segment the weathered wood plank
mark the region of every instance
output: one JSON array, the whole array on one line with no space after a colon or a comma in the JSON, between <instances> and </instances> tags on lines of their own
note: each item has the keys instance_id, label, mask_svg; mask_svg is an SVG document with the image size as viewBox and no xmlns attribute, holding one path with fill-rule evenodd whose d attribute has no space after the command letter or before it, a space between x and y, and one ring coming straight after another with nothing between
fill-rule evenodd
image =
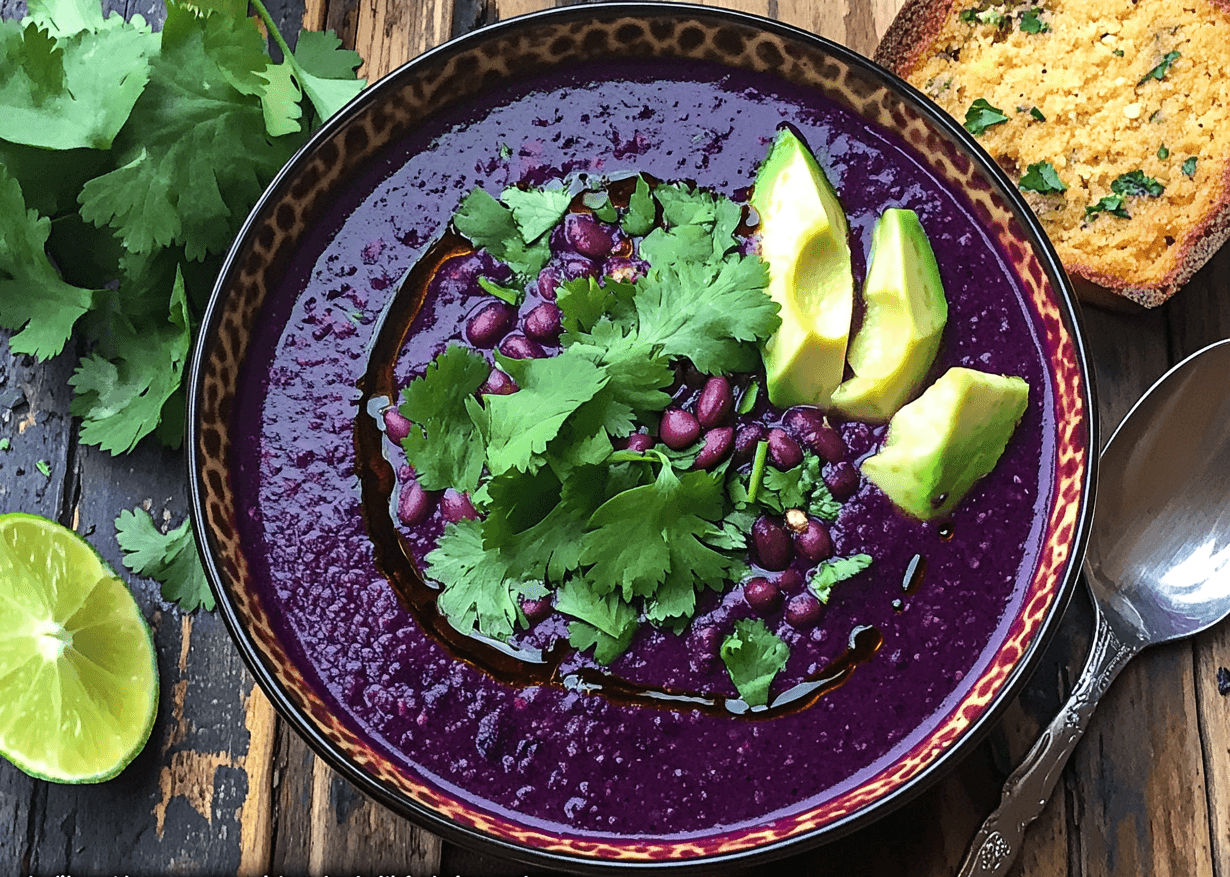
<instances>
[{"instance_id":1,"label":"weathered wood plank","mask_svg":"<svg viewBox=\"0 0 1230 877\"><path fill-rule=\"evenodd\" d=\"M1195 640L1195 687L1204 764L1214 874L1220 877L1230 876L1230 702L1218 687L1218 672L1230 666L1230 625L1223 624ZM1214 341L1230 337L1230 250L1222 250L1167 307L1172 326L1172 358L1177 360Z\"/></svg>"}]
</instances>

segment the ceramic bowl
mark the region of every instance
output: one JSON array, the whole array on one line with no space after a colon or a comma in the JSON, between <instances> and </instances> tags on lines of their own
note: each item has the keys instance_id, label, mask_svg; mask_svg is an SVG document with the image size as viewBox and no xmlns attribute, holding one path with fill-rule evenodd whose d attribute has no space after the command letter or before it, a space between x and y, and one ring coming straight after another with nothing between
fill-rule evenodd
<instances>
[{"instance_id":1,"label":"ceramic bowl","mask_svg":"<svg viewBox=\"0 0 1230 877\"><path fill-rule=\"evenodd\" d=\"M1090 517L1097 445L1091 382L1072 291L1053 251L1019 193L967 133L920 94L863 57L803 31L745 14L679 4L599 4L557 9L490 26L425 54L373 85L323 127L278 176L249 218L224 264L192 362L189 431L193 518L209 578L236 645L282 716L342 775L375 799L449 839L530 863L580 870L673 866L707 869L778 855L835 838L899 805L926 787L969 750L1023 683L1058 621L1075 583ZM990 245L1019 281L1020 301L1047 359L1040 393L1047 423L1043 446L1054 465L1042 474L1031 572L1018 583L990 643L923 722L902 732L899 743L819 794L756 819L636 834L580 829L481 798L424 765L413 717L433 695L368 678L377 658L387 678L418 654L399 639L406 623L393 588L377 575L358 576L331 550L265 519L243 496L260 473L310 473L290 488L331 515L330 490L355 490L352 424L362 416L355 378L341 366L330 402L288 397L270 408L260 374L287 344L302 345L296 361L308 370L321 350L344 350L357 375L399 278L431 241L397 218L407 196L380 189L408 157L432 151L423 134L443 117L464 126L468 107L493 91L573 68L646 64L721 66L733 74L765 77L827 98L867 125L892 134L919 166L961 197ZM341 435L331 456L305 451L279 459L280 445L250 425L281 416L305 431ZM372 214L373 241L353 266L337 266L323 255L360 205ZM327 593L349 587L364 606L360 619L333 628ZM371 554L361 519L336 536L348 554ZM311 332L286 334L288 321L332 308L337 312ZM399 740L371 715L399 715L406 719ZM448 203L444 218L463 193L449 189L417 196ZM603 759L602 746L590 739L572 758ZM295 581L270 582L270 567L290 563ZM440 155L469 172L470 155ZM636 152L634 136L612 154ZM458 761L489 757L483 746ZM453 676L433 680L448 695ZM304 626L331 632L304 639ZM458 678L475 670L458 662ZM503 753L514 764L523 752Z\"/></svg>"}]
</instances>

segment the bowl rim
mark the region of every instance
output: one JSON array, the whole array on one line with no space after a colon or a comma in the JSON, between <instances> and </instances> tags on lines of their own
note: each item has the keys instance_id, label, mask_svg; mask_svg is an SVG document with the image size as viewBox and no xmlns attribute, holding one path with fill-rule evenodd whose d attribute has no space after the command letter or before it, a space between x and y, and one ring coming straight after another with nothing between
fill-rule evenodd
<instances>
[{"instance_id":1,"label":"bowl rim","mask_svg":"<svg viewBox=\"0 0 1230 877\"><path fill-rule=\"evenodd\" d=\"M569 869L576 873L606 874L613 870L670 870L675 873L756 864L837 840L880 819L918 796L956 766L987 734L1035 670L1076 589L1089 536L1096 491L1100 426L1096 390L1079 303L1057 253L1017 187L977 141L927 96L889 70L849 48L799 27L752 13L695 3L658 0L606 0L595 3L544 9L486 25L427 50L372 83L314 132L275 176L247 216L226 255L209 299L189 363L186 436L190 512L198 553L228 632L253 676L280 715L327 764L370 797L419 826L459 844L530 865ZM224 293L234 280L241 249L262 213L319 147L418 68L538 22L592 19L598 17L699 17L742 25L808 43L871 78L880 79L933 125L956 141L1009 205L1054 292L1061 321L1068 331L1083 389L1085 466L1069 554L1056 591L1029 645L987 705L956 739L918 772L889 793L821 827L766 844L696 858L657 860L600 859L521 845L449 820L433 809L391 790L344 755L292 700L254 642L229 597L206 522L198 424L207 354L220 322Z\"/></svg>"}]
</instances>

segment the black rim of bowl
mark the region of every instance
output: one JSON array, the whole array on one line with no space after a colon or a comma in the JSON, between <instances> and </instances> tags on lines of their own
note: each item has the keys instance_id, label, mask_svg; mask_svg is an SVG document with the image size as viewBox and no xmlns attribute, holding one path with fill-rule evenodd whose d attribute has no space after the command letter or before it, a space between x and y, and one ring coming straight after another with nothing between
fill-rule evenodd
<instances>
[{"instance_id":1,"label":"black rim of bowl","mask_svg":"<svg viewBox=\"0 0 1230 877\"><path fill-rule=\"evenodd\" d=\"M1099 429L1095 392L1079 307L1062 264L1037 219L1012 182L971 135L927 97L899 77L852 50L798 27L740 11L676 2L607 2L547 9L489 25L428 50L371 85L321 127L275 176L245 221L224 261L206 309L190 365L187 417L188 479L193 529L205 571L226 626L243 659L283 719L290 723L318 756L367 795L428 830L462 845L529 864L590 873L608 873L612 870L706 870L722 865L752 865L836 840L872 823L916 797L954 767L987 733L1033 671L1057 629L1077 583L1086 546L1094 500ZM735 852L694 859L642 861L593 859L515 844L443 818L439 813L387 788L346 758L291 700L259 652L230 600L213 552L214 544L206 528L200 476L197 420L205 355L220 322L221 300L236 270L239 248L275 194L280 194L322 142L419 66L545 19L587 20L622 16L719 19L810 43L870 77L881 78L936 127L961 144L985 176L993 180L1018 219L1055 292L1084 382L1087 462L1077 523L1062 583L1030 646L990 703L951 746L918 773L888 795L812 832Z\"/></svg>"}]
</instances>

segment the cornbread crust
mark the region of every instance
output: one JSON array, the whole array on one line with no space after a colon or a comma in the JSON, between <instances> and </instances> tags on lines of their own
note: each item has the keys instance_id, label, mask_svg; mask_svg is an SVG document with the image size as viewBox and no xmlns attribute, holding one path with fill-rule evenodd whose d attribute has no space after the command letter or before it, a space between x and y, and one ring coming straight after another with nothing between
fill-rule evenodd
<instances>
[{"instance_id":1,"label":"cornbread crust","mask_svg":"<svg viewBox=\"0 0 1230 877\"><path fill-rule=\"evenodd\" d=\"M1068 190L1060 194L1025 193L1078 289L1084 292L1096 284L1147 307L1159 305L1180 288L1230 237L1230 155L1218 137L1230 127L1230 0L1046 0L1040 3L995 4L965 0L909 0L891 24L874 59L903 77L961 122L973 101L981 97L1010 117L1007 122L990 127L976 137L1012 179L1019 181L1031 164L1050 161ZM1112 193L1111 182L1137 169L1166 187L1159 197L1140 195L1123 198L1130 220L1102 212L1088 218L1086 209ZM1008 13L1008 26L961 20L961 12L989 8ZM1026 34L1018 25L1022 11L1036 7L1044 31ZM1160 79L1144 77L1172 52L1177 52ZM1182 168L1194 157L1197 163L1190 177Z\"/></svg>"}]
</instances>

